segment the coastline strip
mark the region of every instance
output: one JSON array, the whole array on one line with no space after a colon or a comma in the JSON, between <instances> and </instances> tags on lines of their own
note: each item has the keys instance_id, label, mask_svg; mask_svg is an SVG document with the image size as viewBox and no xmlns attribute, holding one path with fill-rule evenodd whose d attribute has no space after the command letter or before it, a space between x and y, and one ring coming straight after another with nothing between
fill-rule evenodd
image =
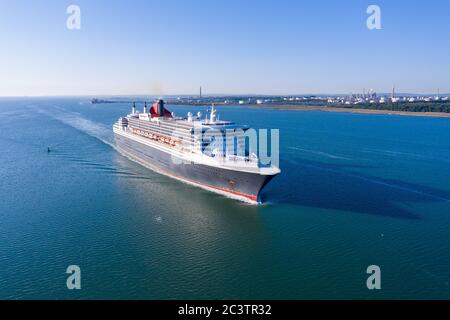
<instances>
[{"instance_id":1,"label":"coastline strip","mask_svg":"<svg viewBox=\"0 0 450 320\"><path fill-rule=\"evenodd\" d=\"M267 108L279 110L304 111L311 111L334 112L348 113L367 114L392 115L410 116L429 117L450 118L450 113L438 112L423 112L401 111L386 110L370 109L354 108L326 107L301 106L289 105L275 105L273 106L269 106L255 107L260 108Z\"/></svg>"}]
</instances>

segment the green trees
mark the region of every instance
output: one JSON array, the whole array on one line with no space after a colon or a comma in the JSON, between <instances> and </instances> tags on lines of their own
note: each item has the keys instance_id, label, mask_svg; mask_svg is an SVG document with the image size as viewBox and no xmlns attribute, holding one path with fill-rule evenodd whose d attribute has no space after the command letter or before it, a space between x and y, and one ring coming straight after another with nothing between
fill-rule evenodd
<instances>
[{"instance_id":1,"label":"green trees","mask_svg":"<svg viewBox=\"0 0 450 320\"><path fill-rule=\"evenodd\" d=\"M370 103L354 105L339 105L336 107L349 108L365 109L378 110L398 111L419 112L435 112L450 113L450 102L416 102L412 103L408 102L401 102L397 103Z\"/></svg>"}]
</instances>

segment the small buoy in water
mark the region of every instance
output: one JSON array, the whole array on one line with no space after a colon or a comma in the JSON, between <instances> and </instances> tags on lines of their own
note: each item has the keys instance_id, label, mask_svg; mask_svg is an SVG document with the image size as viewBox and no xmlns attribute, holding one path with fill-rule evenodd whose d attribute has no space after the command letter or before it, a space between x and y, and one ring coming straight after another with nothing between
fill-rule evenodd
<instances>
[{"instance_id":1,"label":"small buoy in water","mask_svg":"<svg viewBox=\"0 0 450 320\"><path fill-rule=\"evenodd\" d=\"M47 149L48 154L49 153L51 152L50 147L47 148Z\"/></svg>"}]
</instances>

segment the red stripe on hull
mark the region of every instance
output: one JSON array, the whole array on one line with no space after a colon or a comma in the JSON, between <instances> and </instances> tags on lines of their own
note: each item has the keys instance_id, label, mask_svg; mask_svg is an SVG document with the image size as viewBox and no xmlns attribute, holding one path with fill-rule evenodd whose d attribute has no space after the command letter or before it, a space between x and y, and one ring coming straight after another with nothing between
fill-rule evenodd
<instances>
[{"instance_id":1,"label":"red stripe on hull","mask_svg":"<svg viewBox=\"0 0 450 320\"><path fill-rule=\"evenodd\" d=\"M257 198L256 196L252 196L248 195L233 191L226 189L224 189L212 186L204 185L204 186L215 189L225 192L235 195L236 195L247 198L248 199L257 202ZM199 182L198 184L200 184Z\"/></svg>"},{"instance_id":2,"label":"red stripe on hull","mask_svg":"<svg viewBox=\"0 0 450 320\"><path fill-rule=\"evenodd\" d=\"M245 194L234 191L227 189L217 187L203 184L199 182L194 181L184 178L178 176L174 176L178 178L178 179L185 180L194 184L200 185L205 187L218 190L224 192L234 195L240 196L248 199L252 201L257 202L257 197L255 196ZM169 174L167 175L171 175L173 174Z\"/></svg>"}]
</instances>

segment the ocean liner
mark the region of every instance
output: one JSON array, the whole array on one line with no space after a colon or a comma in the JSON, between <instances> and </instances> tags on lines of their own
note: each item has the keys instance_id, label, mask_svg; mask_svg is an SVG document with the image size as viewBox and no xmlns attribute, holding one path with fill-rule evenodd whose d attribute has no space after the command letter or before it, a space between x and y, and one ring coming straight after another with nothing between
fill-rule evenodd
<instances>
[{"instance_id":1,"label":"ocean liner","mask_svg":"<svg viewBox=\"0 0 450 320\"><path fill-rule=\"evenodd\" d=\"M257 156L248 148L245 134L249 127L238 125L232 122L219 120L216 109L212 105L204 118L200 112L195 115L189 112L186 117L178 117L167 109L163 100L157 100L147 112L147 104L145 104L143 112L138 112L133 104L132 112L125 117L121 117L113 126L116 146L121 153L135 161L157 172L185 182L229 197L248 202L255 203L260 203L260 192L270 180L280 173L280 169L272 164L263 164Z\"/></svg>"}]
</instances>

